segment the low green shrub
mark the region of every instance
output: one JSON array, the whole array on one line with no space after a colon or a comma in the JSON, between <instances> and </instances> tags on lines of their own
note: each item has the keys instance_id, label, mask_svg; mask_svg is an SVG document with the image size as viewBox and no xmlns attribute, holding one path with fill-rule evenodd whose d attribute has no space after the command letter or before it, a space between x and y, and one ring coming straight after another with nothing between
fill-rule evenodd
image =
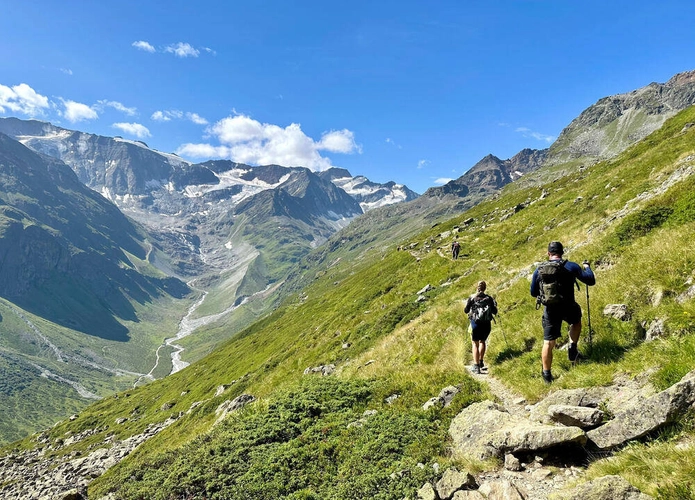
<instances>
[{"instance_id":1,"label":"low green shrub","mask_svg":"<svg viewBox=\"0 0 695 500\"><path fill-rule=\"evenodd\" d=\"M418 463L429 464L444 452L446 430L437 411L407 410L384 406L374 397L379 391L378 382L317 377L306 379L268 404L259 403L229 418L212 431L177 450L159 454L145 462L128 462L114 468L103 478L96 497L114 490L118 498L131 499L207 498L212 499L399 499L411 494L426 481L436 477L432 466L419 467ZM376 415L367 416L362 414L366 408L378 408Z\"/></svg>"}]
</instances>

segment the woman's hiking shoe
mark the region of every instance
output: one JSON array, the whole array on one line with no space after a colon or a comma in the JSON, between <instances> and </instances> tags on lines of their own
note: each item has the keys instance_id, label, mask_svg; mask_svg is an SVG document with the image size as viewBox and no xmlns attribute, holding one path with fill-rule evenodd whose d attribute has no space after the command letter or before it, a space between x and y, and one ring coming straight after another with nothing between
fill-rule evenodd
<instances>
[{"instance_id":1,"label":"woman's hiking shoe","mask_svg":"<svg viewBox=\"0 0 695 500\"><path fill-rule=\"evenodd\" d=\"M473 364L471 368L471 371L475 374L479 374L481 373L480 368L481 367L477 364Z\"/></svg>"},{"instance_id":2,"label":"woman's hiking shoe","mask_svg":"<svg viewBox=\"0 0 695 500\"><path fill-rule=\"evenodd\" d=\"M545 382L548 383L548 384L553 382L553 377L550 370L543 370L542 373L542 377Z\"/></svg>"},{"instance_id":3,"label":"woman's hiking shoe","mask_svg":"<svg viewBox=\"0 0 695 500\"><path fill-rule=\"evenodd\" d=\"M572 342L569 346L568 351L568 357L569 361L573 362L573 363L577 361L580 357L577 347L576 343Z\"/></svg>"}]
</instances>

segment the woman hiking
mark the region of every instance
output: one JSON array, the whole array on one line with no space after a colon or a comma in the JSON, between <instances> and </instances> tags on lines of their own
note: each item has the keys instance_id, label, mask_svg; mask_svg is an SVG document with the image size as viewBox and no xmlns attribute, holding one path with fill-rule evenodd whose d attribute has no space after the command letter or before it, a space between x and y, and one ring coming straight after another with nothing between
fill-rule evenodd
<instances>
[{"instance_id":1,"label":"woman hiking","mask_svg":"<svg viewBox=\"0 0 695 500\"><path fill-rule=\"evenodd\" d=\"M472 343L473 364L471 369L473 373L480 374L484 367L484 363L483 359L486 351L486 342L491 330L492 317L498 313L496 301L489 295L485 294L486 286L486 281L479 281L477 285L477 289L476 293L469 297L466 303L464 310L470 320Z\"/></svg>"}]
</instances>

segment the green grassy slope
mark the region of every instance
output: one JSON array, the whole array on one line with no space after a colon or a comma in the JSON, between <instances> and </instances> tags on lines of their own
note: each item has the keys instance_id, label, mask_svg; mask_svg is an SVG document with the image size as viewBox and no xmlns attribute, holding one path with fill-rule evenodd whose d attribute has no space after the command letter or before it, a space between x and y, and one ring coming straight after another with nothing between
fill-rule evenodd
<instances>
[{"instance_id":1,"label":"green grassy slope","mask_svg":"<svg viewBox=\"0 0 695 500\"><path fill-rule=\"evenodd\" d=\"M254 324L207 357L173 376L90 406L73 422L64 422L48 432L52 439L87 428L101 427L102 431L60 453L86 449L113 432L118 439L142 431L146 426L200 404L90 486L90 494L97 497L113 490L122 498L178 498L186 495L213 498L245 498L248 490L259 498L400 498L415 491L430 474L432 462L446 464L446 429L458 409L490 395L466 374L465 364L470 362L468 335L461 302L483 278L500 305L500 322L494 326L486 358L494 375L533 402L552 390L610 383L616 374L636 375L650 369L652 383L664 388L695 367L695 302L683 295L695 282L695 247L691 244L695 221L695 128L695 107L668 121L664 127L614 160L574 171L541 187L508 186L500 196L476 206L464 214L401 242L409 251L375 249L356 260L326 258L330 265L315 275L312 283L272 314ZM559 352L553 367L557 382L547 387L540 377L541 316L527 290L535 263L544 260L548 241L563 241L572 261L592 260L599 281L591 290L593 345L589 351L584 332L580 348L589 358L573 369ZM695 447L681 445L693 441L695 431L687 419L663 433L656 443L636 444L591 466L588 476L619 472L646 493L665 498L693 498ZM213 429L217 405L245 392L262 399ZM448 384L462 384L462 393L450 408L423 412L419 407ZM602 317L600 310L608 303L627 303L633 318L625 323ZM664 319L668 330L666 338L644 343L643 326L656 318ZM337 374L325 379L302 375L306 367L335 363ZM447 257L451 238L440 234L457 229L463 257L454 262ZM364 409L377 409L377 417L357 429L346 425L360 418ZM425 302L416 302L417 290L433 284ZM213 397L218 384L231 384L223 396ZM391 394L401 395L392 406L383 401ZM391 474L401 471L406 479L392 480ZM577 299L586 306L583 288ZM129 419L119 426L113 422L120 417ZM34 446L30 439L14 446Z\"/></svg>"}]
</instances>

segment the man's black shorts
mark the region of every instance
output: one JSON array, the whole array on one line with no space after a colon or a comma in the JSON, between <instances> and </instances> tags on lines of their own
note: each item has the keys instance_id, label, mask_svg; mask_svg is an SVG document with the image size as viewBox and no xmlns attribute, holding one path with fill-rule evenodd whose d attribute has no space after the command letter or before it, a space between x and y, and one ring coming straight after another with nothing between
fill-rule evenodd
<instances>
[{"instance_id":1,"label":"man's black shorts","mask_svg":"<svg viewBox=\"0 0 695 500\"><path fill-rule=\"evenodd\" d=\"M581 308L578 303L574 302L567 305L557 306L550 308L546 307L542 317L542 322L544 334L544 340L549 341L557 339L561 336L561 332L562 322L564 321L571 325L581 322L582 313Z\"/></svg>"},{"instance_id":2,"label":"man's black shorts","mask_svg":"<svg viewBox=\"0 0 695 500\"><path fill-rule=\"evenodd\" d=\"M471 320L472 334L472 341L486 341L491 331L491 321L480 321L476 322Z\"/></svg>"}]
</instances>

